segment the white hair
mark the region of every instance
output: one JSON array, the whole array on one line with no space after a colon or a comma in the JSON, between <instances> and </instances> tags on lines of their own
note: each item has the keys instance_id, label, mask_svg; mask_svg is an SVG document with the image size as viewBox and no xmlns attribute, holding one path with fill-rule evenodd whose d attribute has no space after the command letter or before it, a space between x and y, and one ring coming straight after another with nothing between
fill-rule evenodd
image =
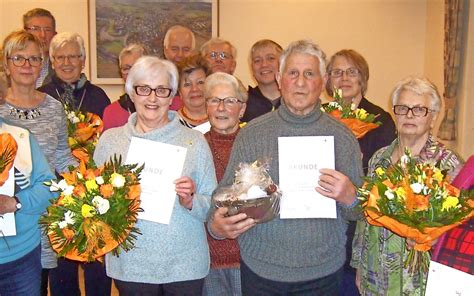
<instances>
[{"instance_id":1,"label":"white hair","mask_svg":"<svg viewBox=\"0 0 474 296\"><path fill-rule=\"evenodd\" d=\"M55 35L52 39L50 45L49 51L50 59L53 60L55 52L62 47L67 43L73 43L77 44L80 50L81 56L81 60L85 61L86 57L86 53L83 39L79 34L70 32L63 32Z\"/></svg>"},{"instance_id":2,"label":"white hair","mask_svg":"<svg viewBox=\"0 0 474 296\"><path fill-rule=\"evenodd\" d=\"M294 54L303 54L315 57L319 60L319 65L320 75L324 76L326 72L326 55L318 45L314 43L310 40L297 40L299 41L292 42L283 52L280 57L280 68L279 70L282 74L286 66L286 61L288 57Z\"/></svg>"}]
</instances>

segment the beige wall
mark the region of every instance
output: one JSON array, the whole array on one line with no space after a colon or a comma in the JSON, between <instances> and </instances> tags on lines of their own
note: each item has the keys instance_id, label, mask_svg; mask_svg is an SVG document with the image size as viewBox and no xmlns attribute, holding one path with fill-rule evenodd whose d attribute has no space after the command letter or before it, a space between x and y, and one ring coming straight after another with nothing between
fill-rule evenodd
<instances>
[{"instance_id":1,"label":"beige wall","mask_svg":"<svg viewBox=\"0 0 474 296\"><path fill-rule=\"evenodd\" d=\"M443 75L443 34L444 0L256 0L219 0L220 10L219 29L221 37L229 40L236 45L238 51L236 75L246 84L254 84L250 74L247 59L250 47L256 40L270 37L285 47L292 41L303 38L309 38L320 44L328 56L343 48L353 48L365 56L370 66L370 77L367 98L388 110L388 99L392 88L397 81L409 75L425 75L431 78L442 91ZM84 37L88 36L87 0L24 1L14 0L0 0L0 37L2 38L13 29L21 27L21 14L34 7L43 7L50 10L57 17L58 31L76 31ZM123 92L121 86L103 86L113 101ZM462 144L458 149L466 152ZM463 131L462 138L466 137L468 133ZM89 73L88 66L85 74Z\"/></svg>"}]
</instances>

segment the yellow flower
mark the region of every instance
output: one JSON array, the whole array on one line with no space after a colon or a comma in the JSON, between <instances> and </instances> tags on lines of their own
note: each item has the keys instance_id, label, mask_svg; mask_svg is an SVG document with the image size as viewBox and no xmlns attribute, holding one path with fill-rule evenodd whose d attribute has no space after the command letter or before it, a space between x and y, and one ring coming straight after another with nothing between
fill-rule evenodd
<instances>
[{"instance_id":1,"label":"yellow flower","mask_svg":"<svg viewBox=\"0 0 474 296\"><path fill-rule=\"evenodd\" d=\"M395 191L397 195L397 196L403 199L405 199L406 193L405 189L402 187L398 187L398 189L397 187Z\"/></svg>"},{"instance_id":2,"label":"yellow flower","mask_svg":"<svg viewBox=\"0 0 474 296\"><path fill-rule=\"evenodd\" d=\"M77 140L72 137L68 137L68 145L71 147L77 144L78 143Z\"/></svg>"},{"instance_id":3,"label":"yellow flower","mask_svg":"<svg viewBox=\"0 0 474 296\"><path fill-rule=\"evenodd\" d=\"M356 117L361 120L365 120L367 118L368 114L366 110L360 108L355 110Z\"/></svg>"},{"instance_id":4,"label":"yellow flower","mask_svg":"<svg viewBox=\"0 0 474 296\"><path fill-rule=\"evenodd\" d=\"M85 119L85 115L81 113L80 112L79 117L79 118L82 123Z\"/></svg>"},{"instance_id":5,"label":"yellow flower","mask_svg":"<svg viewBox=\"0 0 474 296\"><path fill-rule=\"evenodd\" d=\"M90 179L92 180L88 180L85 182L87 190L89 191L93 190L97 190L99 188L97 183L96 183L95 179Z\"/></svg>"},{"instance_id":6,"label":"yellow flower","mask_svg":"<svg viewBox=\"0 0 474 296\"><path fill-rule=\"evenodd\" d=\"M87 204L84 204L81 209L82 216L85 218L93 217L95 213L95 209L94 207Z\"/></svg>"},{"instance_id":7,"label":"yellow flower","mask_svg":"<svg viewBox=\"0 0 474 296\"><path fill-rule=\"evenodd\" d=\"M125 179L122 175L117 173L114 173L111 175L110 182L115 188L120 188L124 186L125 184Z\"/></svg>"},{"instance_id":8,"label":"yellow flower","mask_svg":"<svg viewBox=\"0 0 474 296\"><path fill-rule=\"evenodd\" d=\"M443 175L440 169L436 168L434 168L433 179L438 180L436 181L440 182L442 181L444 176Z\"/></svg>"},{"instance_id":9,"label":"yellow flower","mask_svg":"<svg viewBox=\"0 0 474 296\"><path fill-rule=\"evenodd\" d=\"M384 175L385 173L384 169L380 167L378 167L375 171L377 175L378 176L380 177Z\"/></svg>"},{"instance_id":10,"label":"yellow flower","mask_svg":"<svg viewBox=\"0 0 474 296\"><path fill-rule=\"evenodd\" d=\"M454 207L458 205L459 201L457 197L452 196L448 196L443 203L442 208L442 210L447 210Z\"/></svg>"},{"instance_id":11,"label":"yellow flower","mask_svg":"<svg viewBox=\"0 0 474 296\"><path fill-rule=\"evenodd\" d=\"M70 195L66 195L68 196L64 196L64 199L63 197L62 202L64 205L65 206L73 205L75 202L74 198Z\"/></svg>"}]
</instances>

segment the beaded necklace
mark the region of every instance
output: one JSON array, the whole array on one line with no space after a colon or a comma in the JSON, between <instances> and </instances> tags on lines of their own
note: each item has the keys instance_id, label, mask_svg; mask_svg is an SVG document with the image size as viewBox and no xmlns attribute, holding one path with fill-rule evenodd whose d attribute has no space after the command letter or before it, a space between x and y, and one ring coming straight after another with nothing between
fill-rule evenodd
<instances>
[{"instance_id":1,"label":"beaded necklace","mask_svg":"<svg viewBox=\"0 0 474 296\"><path fill-rule=\"evenodd\" d=\"M178 112L183 116L186 121L193 124L194 125L198 125L207 121L208 121L208 118L207 113L204 118L195 119L191 117L185 112L184 107L181 107Z\"/></svg>"}]
</instances>

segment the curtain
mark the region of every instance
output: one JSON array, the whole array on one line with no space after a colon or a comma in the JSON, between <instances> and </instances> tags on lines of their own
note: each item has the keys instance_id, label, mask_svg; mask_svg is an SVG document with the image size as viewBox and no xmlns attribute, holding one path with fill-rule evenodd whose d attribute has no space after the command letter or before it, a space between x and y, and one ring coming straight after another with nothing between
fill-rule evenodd
<instances>
[{"instance_id":1,"label":"curtain","mask_svg":"<svg viewBox=\"0 0 474 296\"><path fill-rule=\"evenodd\" d=\"M465 46L465 31L467 28L468 4L468 0L445 0L445 26L444 49L444 90L445 112L444 117L438 132L438 138L451 141L456 140L456 126L457 118L456 107L458 91L460 86L463 62L463 49Z\"/></svg>"}]
</instances>

